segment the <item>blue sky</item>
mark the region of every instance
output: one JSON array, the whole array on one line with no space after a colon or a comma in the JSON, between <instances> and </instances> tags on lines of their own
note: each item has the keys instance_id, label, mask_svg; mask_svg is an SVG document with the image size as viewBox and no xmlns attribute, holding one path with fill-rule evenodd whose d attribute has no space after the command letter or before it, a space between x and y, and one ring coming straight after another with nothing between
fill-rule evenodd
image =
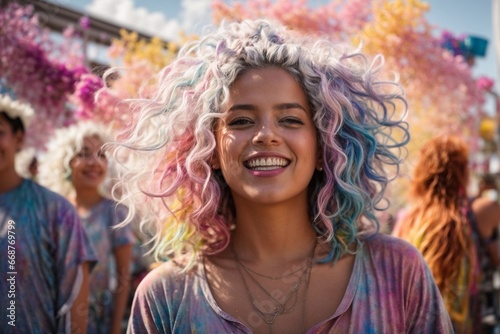
<instances>
[{"instance_id":1,"label":"blue sky","mask_svg":"<svg viewBox=\"0 0 500 334\"><path fill-rule=\"evenodd\" d=\"M467 34L480 36L489 40L487 54L485 58L477 58L474 73L478 75L487 75L498 79L499 75L498 67L496 63L495 52L493 44L492 13L491 5L492 1L500 1L498 0L476 0L478 1L462 0L447 1L439 0L428 0L431 7L427 17L430 22L440 28L449 30L456 34Z\"/></svg>"},{"instance_id":2,"label":"blue sky","mask_svg":"<svg viewBox=\"0 0 500 334\"><path fill-rule=\"evenodd\" d=\"M180 30L196 33L200 33L202 27L211 22L211 11L210 6L211 0L87 0L50 0L59 4L76 8L115 22L124 26L147 33L162 33L164 38L168 40L174 40L178 38ZM492 1L500 1L500 0L455 0L451 1L437 0L427 0L431 8L427 15L428 21L436 27L436 31L449 30L455 34L467 34L480 36L489 40L487 55L483 58L477 58L473 71L476 76L487 75L499 82L499 70L497 65L493 43L492 14ZM314 5L323 4L329 0L309 0L309 4ZM498 82L495 87L499 88Z\"/></svg>"}]
</instances>

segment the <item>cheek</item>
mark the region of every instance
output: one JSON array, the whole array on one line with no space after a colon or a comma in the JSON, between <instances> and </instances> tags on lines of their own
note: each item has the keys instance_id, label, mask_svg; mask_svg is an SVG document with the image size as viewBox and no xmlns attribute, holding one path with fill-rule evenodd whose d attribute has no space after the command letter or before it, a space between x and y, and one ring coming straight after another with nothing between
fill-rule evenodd
<instances>
[{"instance_id":1,"label":"cheek","mask_svg":"<svg viewBox=\"0 0 500 334\"><path fill-rule=\"evenodd\" d=\"M78 162L74 160L71 160L69 163L69 168L73 173L74 171L74 170L78 168Z\"/></svg>"},{"instance_id":2,"label":"cheek","mask_svg":"<svg viewBox=\"0 0 500 334\"><path fill-rule=\"evenodd\" d=\"M73 175L75 174L79 174L81 171L83 167L83 163L76 160L71 160L69 164L70 173Z\"/></svg>"},{"instance_id":3,"label":"cheek","mask_svg":"<svg viewBox=\"0 0 500 334\"><path fill-rule=\"evenodd\" d=\"M220 139L217 148L217 154L219 158L219 163L226 165L231 164L238 160L238 151L237 144L234 139L230 137L225 136Z\"/></svg>"},{"instance_id":4,"label":"cheek","mask_svg":"<svg viewBox=\"0 0 500 334\"><path fill-rule=\"evenodd\" d=\"M292 137L291 140L293 141L294 145L296 151L302 153L302 156L308 159L312 156L318 159L320 152L320 148L319 148L316 136L312 134L308 134L307 136L302 136ZM297 137L303 138L299 141L297 141Z\"/></svg>"},{"instance_id":5,"label":"cheek","mask_svg":"<svg viewBox=\"0 0 500 334\"><path fill-rule=\"evenodd\" d=\"M316 138L314 137L305 137L303 141L299 142L300 148L297 149L301 152L298 158L300 161L299 165L302 166L300 170L304 177L303 181L307 182L301 185L309 185L314 176L315 171L320 167L322 167L322 163L320 161L320 154Z\"/></svg>"},{"instance_id":6,"label":"cheek","mask_svg":"<svg viewBox=\"0 0 500 334\"><path fill-rule=\"evenodd\" d=\"M235 143L234 136L223 130L221 130L216 133L216 156L219 167L228 163L231 159L233 148Z\"/></svg>"},{"instance_id":7,"label":"cheek","mask_svg":"<svg viewBox=\"0 0 500 334\"><path fill-rule=\"evenodd\" d=\"M107 161L103 161L102 163L101 161L101 164L104 174L106 174L108 170L108 165Z\"/></svg>"},{"instance_id":8,"label":"cheek","mask_svg":"<svg viewBox=\"0 0 500 334\"><path fill-rule=\"evenodd\" d=\"M218 140L217 152L217 156L218 166L226 180L236 177L241 177L241 172L244 167L240 163L240 158L243 151L243 148L241 144L235 137L231 136L225 136Z\"/></svg>"}]
</instances>

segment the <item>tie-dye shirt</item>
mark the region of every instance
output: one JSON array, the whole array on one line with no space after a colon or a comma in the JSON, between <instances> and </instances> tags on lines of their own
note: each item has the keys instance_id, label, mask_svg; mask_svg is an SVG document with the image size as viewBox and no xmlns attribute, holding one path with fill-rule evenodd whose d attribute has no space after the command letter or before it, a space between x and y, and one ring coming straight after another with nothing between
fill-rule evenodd
<instances>
[{"instance_id":1,"label":"tie-dye shirt","mask_svg":"<svg viewBox=\"0 0 500 334\"><path fill-rule=\"evenodd\" d=\"M88 333L102 333L109 334L113 308L113 293L116 286L116 272L113 249L121 246L133 243L135 239L132 231L129 225L122 228L114 229L112 227L122 222L127 215L127 208L109 199L104 199L93 207L85 217L80 218L98 258L98 263L93 270L90 279L90 296L88 326Z\"/></svg>"},{"instance_id":2,"label":"tie-dye shirt","mask_svg":"<svg viewBox=\"0 0 500 334\"><path fill-rule=\"evenodd\" d=\"M75 209L66 199L29 180L23 180L20 186L9 192L0 194L0 249L2 254L0 258L0 306L1 312L0 333L68 333L70 324L70 309L80 289L82 274L78 269L81 264L88 261L92 266L95 261L95 255L89 247L89 241L81 225Z\"/></svg>"},{"instance_id":3,"label":"tie-dye shirt","mask_svg":"<svg viewBox=\"0 0 500 334\"><path fill-rule=\"evenodd\" d=\"M430 271L418 250L405 241L382 234L377 234L363 241L355 257L353 271L344 296L339 306L332 316L306 331L311 334L332 333L453 333L450 319ZM128 329L128 333L251 333L250 329L218 306L210 290L205 274L203 265L198 264L194 270L183 274L180 268L172 262L167 262L150 273L141 283L136 293Z\"/></svg>"}]
</instances>

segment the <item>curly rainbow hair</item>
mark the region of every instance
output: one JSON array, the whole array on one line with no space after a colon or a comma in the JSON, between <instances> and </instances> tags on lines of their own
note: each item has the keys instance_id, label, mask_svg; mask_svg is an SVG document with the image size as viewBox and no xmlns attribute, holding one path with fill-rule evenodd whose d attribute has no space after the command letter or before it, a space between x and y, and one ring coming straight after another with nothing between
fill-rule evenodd
<instances>
[{"instance_id":1,"label":"curly rainbow hair","mask_svg":"<svg viewBox=\"0 0 500 334\"><path fill-rule=\"evenodd\" d=\"M393 79L380 79L384 59L379 56L370 61L357 49L353 50L322 39L314 39L265 20L246 20L239 23L224 22L212 33L183 47L174 61L159 73L157 90L150 96L129 101L132 111L137 114L136 121L122 135L123 140L115 149L115 158L126 157L127 172L122 176L123 202L130 207L129 219L133 219L135 210L147 212L142 217L142 225L151 233L156 255L165 259L186 252L210 254L222 251L230 242L230 229L235 213L230 191L222 176L210 166L216 147L213 129L217 120L222 117L231 86L238 77L249 70L274 66L283 69L293 76L302 87L309 99L318 136L324 173L315 173L310 184L310 209L311 221L317 233L331 243L331 253L324 261L335 261L342 256L353 242L359 242L360 222L370 222L378 229L375 211L384 208L383 194L388 182L397 175L409 136L406 121L407 106L402 87Z\"/></svg>"}]
</instances>

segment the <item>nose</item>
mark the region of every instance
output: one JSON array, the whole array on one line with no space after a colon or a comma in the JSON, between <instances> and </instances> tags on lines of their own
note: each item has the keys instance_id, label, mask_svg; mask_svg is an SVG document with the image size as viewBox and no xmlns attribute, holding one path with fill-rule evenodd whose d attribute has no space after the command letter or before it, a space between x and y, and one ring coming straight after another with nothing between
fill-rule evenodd
<instances>
[{"instance_id":1,"label":"nose","mask_svg":"<svg viewBox=\"0 0 500 334\"><path fill-rule=\"evenodd\" d=\"M93 154L89 156L86 160L87 164L92 165L98 163L98 157L95 155Z\"/></svg>"},{"instance_id":2,"label":"nose","mask_svg":"<svg viewBox=\"0 0 500 334\"><path fill-rule=\"evenodd\" d=\"M253 143L256 145L277 145L280 141L279 129L271 123L265 123L260 126L257 130L253 138Z\"/></svg>"},{"instance_id":3,"label":"nose","mask_svg":"<svg viewBox=\"0 0 500 334\"><path fill-rule=\"evenodd\" d=\"M96 154L92 154L87 157L86 156L85 162L86 164L91 166L98 165L103 165L106 161L104 160Z\"/></svg>"}]
</instances>

